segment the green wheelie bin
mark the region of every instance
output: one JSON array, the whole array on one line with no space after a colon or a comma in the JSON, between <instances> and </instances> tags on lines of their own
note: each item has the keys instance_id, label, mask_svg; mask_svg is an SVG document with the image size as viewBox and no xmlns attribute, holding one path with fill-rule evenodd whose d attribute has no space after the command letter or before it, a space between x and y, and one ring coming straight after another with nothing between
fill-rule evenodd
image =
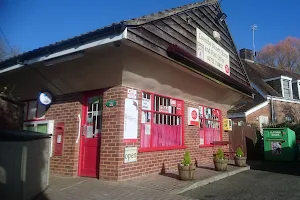
<instances>
[{"instance_id":1,"label":"green wheelie bin","mask_svg":"<svg viewBox=\"0 0 300 200\"><path fill-rule=\"evenodd\" d=\"M264 154L265 160L278 161L291 161L295 160L296 156L296 139L295 132L292 130L288 128L264 128L263 130L264 142Z\"/></svg>"}]
</instances>

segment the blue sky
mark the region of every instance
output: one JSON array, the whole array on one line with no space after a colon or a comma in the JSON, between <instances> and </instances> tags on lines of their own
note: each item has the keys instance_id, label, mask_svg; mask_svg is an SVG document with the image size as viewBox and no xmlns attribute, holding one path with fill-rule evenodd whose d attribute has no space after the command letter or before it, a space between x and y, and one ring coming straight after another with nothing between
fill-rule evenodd
<instances>
[{"instance_id":1,"label":"blue sky","mask_svg":"<svg viewBox=\"0 0 300 200\"><path fill-rule=\"evenodd\" d=\"M117 0L113 1L95 0L34 0L0 0L0 26L10 43L22 51L27 51L93 30L112 23L148 14L154 12L179 6L198 1L192 0L153 0L149 1L133 0ZM252 33L250 27L253 24L258 24L258 29L256 32L256 46L258 50L266 44L275 43L289 36L300 37L300 27L299 16L300 0L287 0L283 1L275 0L223 0L221 5L223 10L228 16L226 20L228 24L237 48L252 48Z\"/></svg>"}]
</instances>

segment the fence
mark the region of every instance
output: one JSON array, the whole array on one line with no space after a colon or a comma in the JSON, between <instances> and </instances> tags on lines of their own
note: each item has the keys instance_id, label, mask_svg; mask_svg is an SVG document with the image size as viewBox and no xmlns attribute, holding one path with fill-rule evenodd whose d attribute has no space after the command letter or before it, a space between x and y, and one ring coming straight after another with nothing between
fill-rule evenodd
<instances>
[{"instance_id":1,"label":"fence","mask_svg":"<svg viewBox=\"0 0 300 200\"><path fill-rule=\"evenodd\" d=\"M260 135L257 131L255 127L249 124L243 123L235 123L234 122L232 131L229 132L229 142L230 140L229 151L231 152L235 152L238 147L241 147L246 157L251 160L255 159L260 159L261 155L261 140L259 136ZM234 154L230 154L230 159L234 159Z\"/></svg>"}]
</instances>

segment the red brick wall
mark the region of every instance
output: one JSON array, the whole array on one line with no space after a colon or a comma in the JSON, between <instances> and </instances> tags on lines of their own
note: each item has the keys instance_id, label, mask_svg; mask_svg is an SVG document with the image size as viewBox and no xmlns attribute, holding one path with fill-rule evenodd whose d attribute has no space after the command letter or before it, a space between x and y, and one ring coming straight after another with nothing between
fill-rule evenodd
<instances>
[{"instance_id":1,"label":"red brick wall","mask_svg":"<svg viewBox=\"0 0 300 200\"><path fill-rule=\"evenodd\" d=\"M259 125L259 122L258 117L261 116L268 116L270 121L271 119L270 113L271 114L270 108L270 104L269 104L264 107L252 113L247 116L246 117L246 122L249 123Z\"/></svg>"},{"instance_id":2,"label":"red brick wall","mask_svg":"<svg viewBox=\"0 0 300 200\"><path fill-rule=\"evenodd\" d=\"M78 172L79 145L80 144L76 144L76 140L78 135L78 119L77 115L81 113L82 104L81 106L82 95L78 93L76 94L72 94L60 96L55 97L54 101L55 100L46 113L46 120L54 120L55 125L60 122L65 122L64 142L63 147L63 152L62 156L58 156L52 155L50 165L50 173L54 175L71 176L77 176ZM55 137L53 137L53 151L55 147Z\"/></svg>"},{"instance_id":3,"label":"red brick wall","mask_svg":"<svg viewBox=\"0 0 300 200\"><path fill-rule=\"evenodd\" d=\"M114 140L116 136L121 136L117 144L109 139L109 137L103 135L101 150L100 165L100 177L107 179L116 179L120 180L153 173L159 173L164 165L166 171L177 169L177 165L183 158L185 149L168 150L162 151L144 152L138 153L137 162L124 164L124 150L125 146L140 146L139 138L140 136L140 128L141 112L139 112L139 119L138 142L133 144L125 144L122 142L123 138L124 99L126 98L127 87L120 87L111 90L109 97L112 98L118 98L119 106L110 111L109 117L113 116L116 117L114 113L120 114L120 124L104 125L110 127L116 126L117 133L116 131L112 137L113 132L108 133ZM195 126L187 126L187 107L197 107L201 102L199 104L185 101L185 122L184 120L185 128L185 145L190 152L193 160L197 160L198 164L206 164L211 163L213 154L217 149L219 147L207 147L199 148L199 128ZM141 91L138 91L139 106L141 109ZM223 135L224 140L228 140L228 134L224 132ZM104 144L105 140L112 143L110 144ZM223 117L226 117L227 113L223 111ZM116 169L115 164L119 164L117 172ZM223 149L228 150L227 145ZM113 150L119 147L119 151ZM109 155L109 158L105 158L105 155ZM108 127L105 131L106 133L109 129ZM111 123L112 120L106 119ZM121 94L117 93L121 91Z\"/></svg>"}]
</instances>

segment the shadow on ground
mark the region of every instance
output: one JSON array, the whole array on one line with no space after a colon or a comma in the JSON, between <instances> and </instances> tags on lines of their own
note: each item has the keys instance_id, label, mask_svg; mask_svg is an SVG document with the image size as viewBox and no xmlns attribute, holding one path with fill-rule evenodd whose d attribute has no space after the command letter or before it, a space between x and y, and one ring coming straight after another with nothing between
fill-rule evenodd
<instances>
[{"instance_id":1,"label":"shadow on ground","mask_svg":"<svg viewBox=\"0 0 300 200\"><path fill-rule=\"evenodd\" d=\"M254 170L266 171L276 173L292 175L300 176L300 163L298 162L292 162L270 161L247 161L248 165L250 165L251 169Z\"/></svg>"}]
</instances>

